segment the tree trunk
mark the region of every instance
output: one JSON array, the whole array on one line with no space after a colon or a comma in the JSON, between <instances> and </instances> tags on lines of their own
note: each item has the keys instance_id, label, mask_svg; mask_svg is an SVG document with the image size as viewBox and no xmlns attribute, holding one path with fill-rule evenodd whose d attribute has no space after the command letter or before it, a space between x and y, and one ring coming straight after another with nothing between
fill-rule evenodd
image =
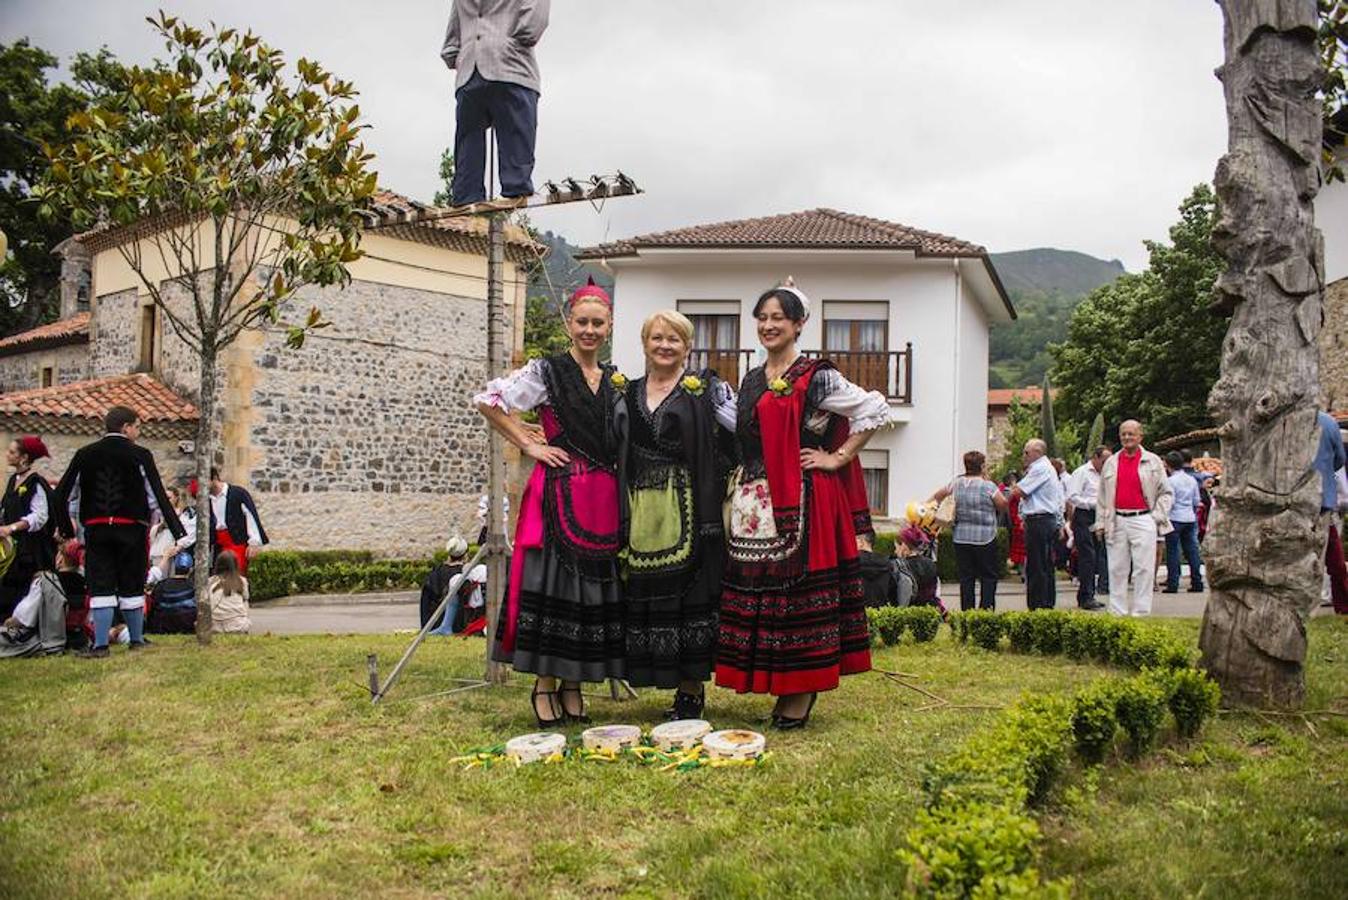
<instances>
[{"instance_id":1,"label":"tree trunk","mask_svg":"<svg viewBox=\"0 0 1348 900\"><path fill-rule=\"evenodd\" d=\"M194 464L198 490L195 502L196 524L194 559L194 587L197 604L196 635L200 644L211 643L212 618L208 585L213 560L211 552L209 475L213 459L214 435L214 410L216 403L216 367L217 351L213 335L203 335L200 373L199 420L195 442Z\"/></svg>"},{"instance_id":2,"label":"tree trunk","mask_svg":"<svg viewBox=\"0 0 1348 900\"><path fill-rule=\"evenodd\" d=\"M1294 708L1304 700L1305 621L1319 596L1326 533L1319 515L1319 480L1312 467L1318 432L1316 417L1320 392L1316 337L1320 327L1323 277L1321 237L1314 226L1312 202L1320 184L1318 157L1321 129L1316 48L1316 0L1220 0L1225 20L1225 64L1217 72L1224 85L1229 121L1229 149L1217 167L1215 182L1220 216L1212 241L1228 264L1216 287L1216 306L1232 317L1222 349L1221 373L1208 402L1219 428L1224 470L1207 543L1211 593L1201 632L1202 663L1219 682L1228 703Z\"/></svg>"}]
</instances>

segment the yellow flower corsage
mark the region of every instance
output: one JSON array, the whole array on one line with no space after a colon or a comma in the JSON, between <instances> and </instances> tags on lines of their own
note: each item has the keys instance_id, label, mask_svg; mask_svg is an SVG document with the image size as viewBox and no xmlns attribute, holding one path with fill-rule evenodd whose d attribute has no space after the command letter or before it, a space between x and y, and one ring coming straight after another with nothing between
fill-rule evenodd
<instances>
[{"instance_id":1,"label":"yellow flower corsage","mask_svg":"<svg viewBox=\"0 0 1348 900\"><path fill-rule=\"evenodd\" d=\"M705 389L705 384L701 378L695 375L686 375L681 381L681 384L687 393L693 396L701 396Z\"/></svg>"},{"instance_id":2,"label":"yellow flower corsage","mask_svg":"<svg viewBox=\"0 0 1348 900\"><path fill-rule=\"evenodd\" d=\"M628 383L628 379L620 372L615 371L610 377L610 382L614 389L620 392L624 391Z\"/></svg>"},{"instance_id":3,"label":"yellow flower corsage","mask_svg":"<svg viewBox=\"0 0 1348 900\"><path fill-rule=\"evenodd\" d=\"M778 396L789 396L792 392L792 384L783 378L779 377L772 380L769 384L769 388Z\"/></svg>"},{"instance_id":4,"label":"yellow flower corsage","mask_svg":"<svg viewBox=\"0 0 1348 900\"><path fill-rule=\"evenodd\" d=\"M29 490L26 484L18 486L17 493L19 496L23 496Z\"/></svg>"}]
</instances>

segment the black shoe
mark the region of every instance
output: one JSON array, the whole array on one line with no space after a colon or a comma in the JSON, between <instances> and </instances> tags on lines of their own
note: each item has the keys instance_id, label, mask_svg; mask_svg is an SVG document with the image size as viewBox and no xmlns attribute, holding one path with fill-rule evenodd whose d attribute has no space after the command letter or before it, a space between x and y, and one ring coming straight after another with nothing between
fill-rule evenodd
<instances>
[{"instance_id":1,"label":"black shoe","mask_svg":"<svg viewBox=\"0 0 1348 900\"><path fill-rule=\"evenodd\" d=\"M565 711L559 712L560 706L559 691L541 691L536 680L531 695L531 706L539 727L545 729L561 727L566 721ZM552 718L546 719L540 714L537 700L540 696L545 698L548 709L554 714Z\"/></svg>"},{"instance_id":2,"label":"black shoe","mask_svg":"<svg viewBox=\"0 0 1348 900\"><path fill-rule=\"evenodd\" d=\"M591 721L585 712L584 699L579 684L571 687L563 686L558 691L563 716L566 721L585 724ZM568 694L574 695L578 701L579 711L574 713L567 708L566 698Z\"/></svg>"},{"instance_id":3,"label":"black shoe","mask_svg":"<svg viewBox=\"0 0 1348 900\"><path fill-rule=\"evenodd\" d=\"M1178 587L1165 587L1160 593L1171 594L1178 593Z\"/></svg>"},{"instance_id":4,"label":"black shoe","mask_svg":"<svg viewBox=\"0 0 1348 900\"><path fill-rule=\"evenodd\" d=\"M1096 601L1092 601L1084 604L1079 604L1079 608L1086 611L1098 611L1106 608L1106 604Z\"/></svg>"},{"instance_id":5,"label":"black shoe","mask_svg":"<svg viewBox=\"0 0 1348 900\"><path fill-rule=\"evenodd\" d=\"M1196 586L1192 586L1188 589L1188 593L1203 593L1205 590L1205 586L1201 585Z\"/></svg>"},{"instance_id":6,"label":"black shoe","mask_svg":"<svg viewBox=\"0 0 1348 900\"><path fill-rule=\"evenodd\" d=\"M779 731L796 730L805 727L809 719L814 705L817 700L817 692L813 692L804 715L800 717L789 717L780 715L774 716L773 727Z\"/></svg>"},{"instance_id":7,"label":"black shoe","mask_svg":"<svg viewBox=\"0 0 1348 900\"><path fill-rule=\"evenodd\" d=\"M81 658L90 659L95 659L106 658L110 656L109 648L106 646L89 648L79 651L77 655Z\"/></svg>"},{"instance_id":8,"label":"black shoe","mask_svg":"<svg viewBox=\"0 0 1348 900\"><path fill-rule=\"evenodd\" d=\"M685 692L677 689L671 708L665 711L665 718L669 720L700 719L704 710L705 698L705 693L694 694Z\"/></svg>"}]
</instances>

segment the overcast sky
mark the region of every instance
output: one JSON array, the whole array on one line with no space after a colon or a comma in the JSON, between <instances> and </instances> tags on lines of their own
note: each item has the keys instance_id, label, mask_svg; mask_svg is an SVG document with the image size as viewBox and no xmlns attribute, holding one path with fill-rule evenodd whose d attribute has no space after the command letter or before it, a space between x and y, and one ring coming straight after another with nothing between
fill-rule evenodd
<instances>
[{"instance_id":1,"label":"overcast sky","mask_svg":"<svg viewBox=\"0 0 1348 900\"><path fill-rule=\"evenodd\" d=\"M586 206L535 212L534 223L584 244L672 227L827 206L955 235L998 251L1053 246L1121 260L1132 271L1146 265L1141 240L1163 237L1191 186L1209 179L1225 146L1224 100L1213 71L1222 59L1219 7L1209 0L977 0L733 0L553 0L551 24L538 49L543 82L535 180L625 170L648 192L643 197L615 200L598 213ZM291 58L306 54L355 83L384 186L429 201L437 186L437 159L453 135L452 74L437 57L450 4L445 0L196 0L156 4L119 0L0 0L0 41L24 36L63 59L104 44L125 61L143 61L163 50L143 20L160 5L191 20L251 28Z\"/></svg>"}]
</instances>

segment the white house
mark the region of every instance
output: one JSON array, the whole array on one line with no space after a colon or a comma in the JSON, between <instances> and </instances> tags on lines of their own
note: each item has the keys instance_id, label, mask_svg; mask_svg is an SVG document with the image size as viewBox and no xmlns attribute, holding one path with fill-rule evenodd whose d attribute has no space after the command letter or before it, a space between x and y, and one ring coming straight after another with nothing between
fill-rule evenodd
<instances>
[{"instance_id":1,"label":"white house","mask_svg":"<svg viewBox=\"0 0 1348 900\"><path fill-rule=\"evenodd\" d=\"M1016 314L985 248L962 240L885 221L827 209L680 228L585 249L578 257L608 267L615 275L614 363L630 374L644 368L638 330L646 317L655 310L676 308L694 322L694 365L712 366L735 385L761 357L751 308L759 295L789 275L811 299L813 309L799 343L803 352L828 356L852 380L888 395L899 426L874 438L861 456L874 512L882 516L901 516L908 500L924 498L961 468L961 455L969 449L987 450L988 325L1013 320Z\"/></svg>"}]
</instances>

